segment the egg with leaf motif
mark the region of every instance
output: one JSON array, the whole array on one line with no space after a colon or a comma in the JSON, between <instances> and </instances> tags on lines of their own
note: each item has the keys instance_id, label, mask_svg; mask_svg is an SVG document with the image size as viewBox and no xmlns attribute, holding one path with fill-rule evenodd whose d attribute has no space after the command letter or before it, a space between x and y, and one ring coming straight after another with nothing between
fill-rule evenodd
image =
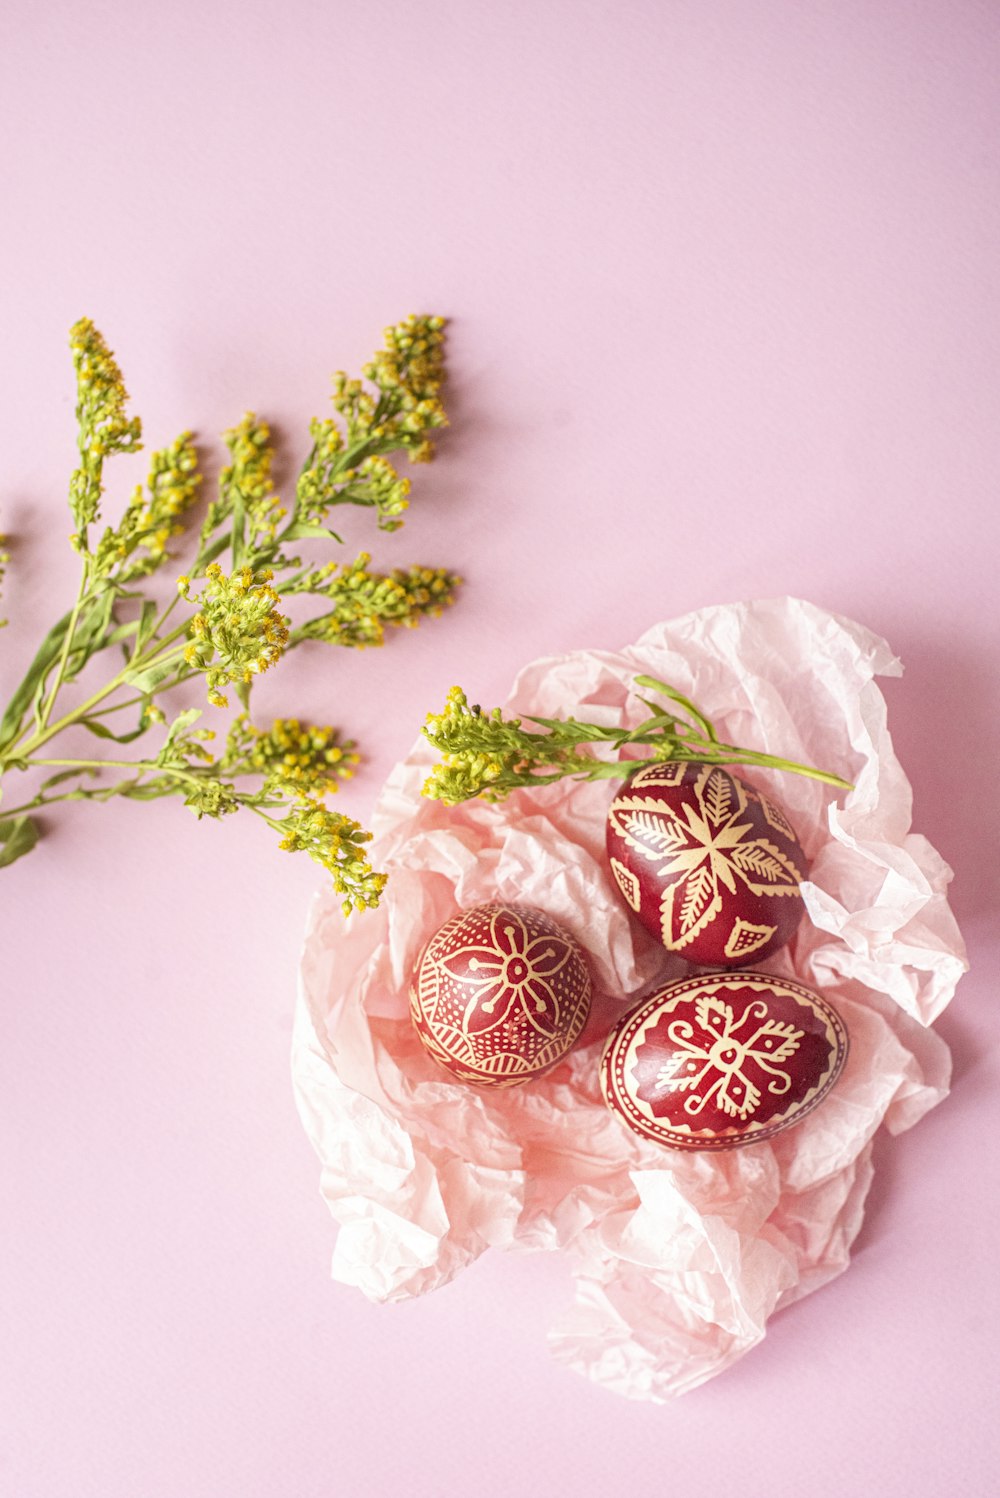
<instances>
[{"instance_id":1,"label":"egg with leaf motif","mask_svg":"<svg viewBox=\"0 0 1000 1498\"><path fill-rule=\"evenodd\" d=\"M591 983L583 951L573 937L539 909L513 904L482 904L454 916L431 937L421 953L410 986L410 1011L418 1036L429 1054L456 1078L482 1087L501 1088L525 1082L552 1067L571 1049L584 1029L591 1003Z\"/></svg>"},{"instance_id":2,"label":"egg with leaf motif","mask_svg":"<svg viewBox=\"0 0 1000 1498\"><path fill-rule=\"evenodd\" d=\"M606 830L607 853L614 882L637 917L668 949L694 963L709 966L743 965L760 961L790 941L805 910L800 887L809 872L801 844L785 813L774 801L719 765L697 762L668 762L647 765L632 775L610 804Z\"/></svg>"}]
</instances>

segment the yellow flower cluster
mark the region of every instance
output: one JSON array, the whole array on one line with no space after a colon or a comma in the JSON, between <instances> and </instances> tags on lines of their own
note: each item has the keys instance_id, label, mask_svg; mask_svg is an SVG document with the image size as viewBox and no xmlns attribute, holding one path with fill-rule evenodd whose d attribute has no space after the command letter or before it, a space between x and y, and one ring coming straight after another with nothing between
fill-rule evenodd
<instances>
[{"instance_id":1,"label":"yellow flower cluster","mask_svg":"<svg viewBox=\"0 0 1000 1498\"><path fill-rule=\"evenodd\" d=\"M269 730L257 729L244 713L232 723L223 768L229 773L256 773L262 776L267 788L302 801L318 801L339 788L338 782L351 778L360 759L352 741L341 742L336 728L303 724L298 719L276 719Z\"/></svg>"},{"instance_id":2,"label":"yellow flower cluster","mask_svg":"<svg viewBox=\"0 0 1000 1498\"><path fill-rule=\"evenodd\" d=\"M86 528L98 517L101 497L103 461L110 453L134 451L141 447L141 421L137 418L128 418L124 412L128 397L121 372L107 344L90 319L81 319L71 328L70 345L76 374L79 465L72 476L70 484L70 506L79 532L72 538L74 547L85 552L87 548Z\"/></svg>"},{"instance_id":3,"label":"yellow flower cluster","mask_svg":"<svg viewBox=\"0 0 1000 1498\"><path fill-rule=\"evenodd\" d=\"M343 438L335 420L314 418L310 423L310 433L313 443L312 452L297 481L296 494L300 517L318 524L323 520L326 510L335 499L335 482L342 478L339 469L343 446Z\"/></svg>"},{"instance_id":4,"label":"yellow flower cluster","mask_svg":"<svg viewBox=\"0 0 1000 1498\"><path fill-rule=\"evenodd\" d=\"M557 730L539 735L524 729L519 718L504 719L500 708L485 713L479 705L469 705L465 693L457 686L448 692L443 712L427 716L423 734L442 753L441 763L434 766L422 789L424 795L451 805L481 795L488 800L499 800L515 788L540 784L589 769L593 762L576 754L575 736L571 731L568 743ZM583 729L584 740L591 736ZM580 728L571 722L571 729Z\"/></svg>"},{"instance_id":5,"label":"yellow flower cluster","mask_svg":"<svg viewBox=\"0 0 1000 1498\"><path fill-rule=\"evenodd\" d=\"M94 553L94 569L99 576L114 573L117 581L129 580L150 575L168 558L167 545L170 539L184 531L179 519L194 501L203 478L197 471L197 456L191 433L185 432L168 448L153 452L146 489L137 485L118 527L106 529ZM140 555L126 568L121 565L138 551Z\"/></svg>"},{"instance_id":6,"label":"yellow flower cluster","mask_svg":"<svg viewBox=\"0 0 1000 1498\"><path fill-rule=\"evenodd\" d=\"M222 470L219 483L223 503L230 507L238 494L246 511L248 539L252 542L272 541L275 536L278 523L287 513L274 489L271 477L273 457L270 428L252 412L247 412L237 426L222 434L233 461Z\"/></svg>"},{"instance_id":7,"label":"yellow flower cluster","mask_svg":"<svg viewBox=\"0 0 1000 1498\"><path fill-rule=\"evenodd\" d=\"M411 480L400 476L385 456L377 454L365 458L356 471L361 483L350 485L355 494L364 493L377 512L379 528L388 531L397 529L403 523L397 518L408 508Z\"/></svg>"},{"instance_id":8,"label":"yellow flower cluster","mask_svg":"<svg viewBox=\"0 0 1000 1498\"><path fill-rule=\"evenodd\" d=\"M437 617L452 602L461 579L447 570L417 566L384 574L370 570L371 555L362 552L352 566L330 564L306 577L307 590L325 596L334 605L330 611L313 619L295 631L295 640L311 638L334 644L360 648L383 645L386 626L415 627L423 616Z\"/></svg>"},{"instance_id":9,"label":"yellow flower cluster","mask_svg":"<svg viewBox=\"0 0 1000 1498\"><path fill-rule=\"evenodd\" d=\"M206 567L206 587L199 598L192 598L190 578L180 577L177 587L185 599L199 603L199 611L190 622L190 639L183 653L188 665L206 671L209 702L220 707L228 705L221 688L230 682L248 684L252 678L273 666L280 658L289 638L289 621L277 608L281 600L270 584L273 577L272 571L242 568L227 577L216 562Z\"/></svg>"},{"instance_id":10,"label":"yellow flower cluster","mask_svg":"<svg viewBox=\"0 0 1000 1498\"><path fill-rule=\"evenodd\" d=\"M185 527L178 520L193 504L202 481L197 469L197 456L191 432L184 432L170 447L153 452L147 481L148 497L140 518L140 529L146 534L143 544L155 567L166 555L166 546L170 539L182 533Z\"/></svg>"},{"instance_id":11,"label":"yellow flower cluster","mask_svg":"<svg viewBox=\"0 0 1000 1498\"><path fill-rule=\"evenodd\" d=\"M386 882L386 876L373 870L361 846L372 838L356 821L331 811L324 806L309 802L295 808L280 824L283 835L280 846L285 851L304 851L329 873L335 890L344 896L343 907L345 915L356 909L375 908Z\"/></svg>"},{"instance_id":12,"label":"yellow flower cluster","mask_svg":"<svg viewBox=\"0 0 1000 1498\"><path fill-rule=\"evenodd\" d=\"M339 373L334 376L334 406L347 420L349 441L353 444L361 438L373 438L386 447L396 445L405 448L413 461L428 461L434 454L427 434L448 424L440 394L445 378L444 354L445 320L438 317L412 316L384 330L385 347L363 368L363 374L376 386L380 397L375 401L359 382Z\"/></svg>"}]
</instances>

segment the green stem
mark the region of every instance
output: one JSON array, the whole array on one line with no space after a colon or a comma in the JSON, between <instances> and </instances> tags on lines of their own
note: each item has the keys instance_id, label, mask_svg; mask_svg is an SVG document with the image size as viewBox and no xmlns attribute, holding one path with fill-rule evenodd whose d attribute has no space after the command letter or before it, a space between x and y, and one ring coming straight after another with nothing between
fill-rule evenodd
<instances>
[{"instance_id":1,"label":"green stem","mask_svg":"<svg viewBox=\"0 0 1000 1498\"><path fill-rule=\"evenodd\" d=\"M89 578L89 558L85 558L81 570L80 580L76 597L58 661L54 682L40 712L40 724L43 729L47 724L51 715L57 695L62 685L71 651L79 616L87 593L87 585Z\"/></svg>"},{"instance_id":2,"label":"green stem","mask_svg":"<svg viewBox=\"0 0 1000 1498\"><path fill-rule=\"evenodd\" d=\"M193 772L183 771L171 766L160 765L154 761L142 760L138 761L110 759L93 760L52 758L34 758L26 762L26 768L47 767L61 767L84 770L111 768L121 768L142 774L155 773L194 783L202 783L205 777Z\"/></svg>"},{"instance_id":3,"label":"green stem","mask_svg":"<svg viewBox=\"0 0 1000 1498\"><path fill-rule=\"evenodd\" d=\"M677 762L708 763L723 765L747 765L780 770L793 773L844 789L853 789L852 783L832 773L767 753L742 749L716 741L710 744L696 744L684 747L662 759L656 756L636 761L621 761L621 772L623 778L642 766L657 763Z\"/></svg>"},{"instance_id":4,"label":"green stem","mask_svg":"<svg viewBox=\"0 0 1000 1498\"><path fill-rule=\"evenodd\" d=\"M139 695L114 704L108 707L86 714L90 718L101 718L143 703L146 699L145 695Z\"/></svg>"},{"instance_id":5,"label":"green stem","mask_svg":"<svg viewBox=\"0 0 1000 1498\"><path fill-rule=\"evenodd\" d=\"M41 795L18 807L10 808L3 806L1 816L6 818L43 810L49 805L67 799L79 799L79 792L74 790L47 797Z\"/></svg>"},{"instance_id":6,"label":"green stem","mask_svg":"<svg viewBox=\"0 0 1000 1498\"><path fill-rule=\"evenodd\" d=\"M128 682L129 677L141 670L166 663L172 653L181 659L184 651L178 649L172 652L167 648L175 640L187 632L188 626L186 620L162 639L155 641L152 653L146 651L131 661L107 683L82 703L53 724L36 733L21 746L17 758L21 759L33 753L65 729L91 714L92 709Z\"/></svg>"}]
</instances>

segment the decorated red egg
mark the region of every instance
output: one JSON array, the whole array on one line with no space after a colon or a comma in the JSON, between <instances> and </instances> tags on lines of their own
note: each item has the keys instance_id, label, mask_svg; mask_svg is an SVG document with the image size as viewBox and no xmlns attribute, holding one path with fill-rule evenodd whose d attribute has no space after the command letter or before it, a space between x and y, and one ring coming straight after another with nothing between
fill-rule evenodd
<instances>
[{"instance_id":1,"label":"decorated red egg","mask_svg":"<svg viewBox=\"0 0 1000 1498\"><path fill-rule=\"evenodd\" d=\"M527 1081L551 1067L571 1049L583 1030L590 1009L591 983L582 951L573 938L539 909L511 904L484 904L458 914L437 931L421 953L410 989L410 1012L420 1039L433 1058L459 1079L485 1087L508 1087Z\"/></svg>"},{"instance_id":2,"label":"decorated red egg","mask_svg":"<svg viewBox=\"0 0 1000 1498\"><path fill-rule=\"evenodd\" d=\"M630 778L612 802L607 819L606 842L611 871L622 894L642 923L670 949L692 962L712 966L738 965L763 959L791 939L804 910L799 884L809 873L801 845L785 814L776 803L720 766L701 763L679 762L648 765Z\"/></svg>"},{"instance_id":3,"label":"decorated red egg","mask_svg":"<svg viewBox=\"0 0 1000 1498\"><path fill-rule=\"evenodd\" d=\"M830 1004L804 985L752 971L697 976L664 986L623 1019L609 1038L602 1061L601 1086L607 1106L638 1134L669 1147L690 1150L722 1150L765 1140L798 1122L822 1101L840 1074L849 1046L844 1024Z\"/></svg>"}]
</instances>

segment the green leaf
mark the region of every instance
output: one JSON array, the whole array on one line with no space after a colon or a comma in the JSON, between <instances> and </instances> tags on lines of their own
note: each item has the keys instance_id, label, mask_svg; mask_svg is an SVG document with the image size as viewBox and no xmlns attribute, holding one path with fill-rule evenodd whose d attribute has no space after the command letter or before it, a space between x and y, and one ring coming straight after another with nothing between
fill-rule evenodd
<instances>
[{"instance_id":1,"label":"green leaf","mask_svg":"<svg viewBox=\"0 0 1000 1498\"><path fill-rule=\"evenodd\" d=\"M40 834L38 826L30 817L23 815L18 817L0 820L0 867L7 866L31 851L37 842Z\"/></svg>"},{"instance_id":2,"label":"green leaf","mask_svg":"<svg viewBox=\"0 0 1000 1498\"><path fill-rule=\"evenodd\" d=\"M153 634L153 627L158 616L158 609L155 601L146 598L142 605L138 626L135 647L136 655L142 650Z\"/></svg>"},{"instance_id":3,"label":"green leaf","mask_svg":"<svg viewBox=\"0 0 1000 1498\"><path fill-rule=\"evenodd\" d=\"M176 657L172 661L153 665L143 670L128 673L124 679L126 684L143 693L152 693L165 681L177 671L180 663Z\"/></svg>"},{"instance_id":4,"label":"green leaf","mask_svg":"<svg viewBox=\"0 0 1000 1498\"><path fill-rule=\"evenodd\" d=\"M343 545L342 537L328 528L319 523L302 520L296 520L281 533L281 541L304 539L331 539Z\"/></svg>"},{"instance_id":5,"label":"green leaf","mask_svg":"<svg viewBox=\"0 0 1000 1498\"><path fill-rule=\"evenodd\" d=\"M141 801L150 801L178 793L178 786L176 781L172 783L163 777L147 782L122 782L114 788L115 793L129 799Z\"/></svg>"},{"instance_id":6,"label":"green leaf","mask_svg":"<svg viewBox=\"0 0 1000 1498\"><path fill-rule=\"evenodd\" d=\"M48 672L58 659L72 615L68 611L48 633L43 640L25 676L10 700L0 725L0 753L17 736L22 720L32 701L37 689L43 684Z\"/></svg>"},{"instance_id":7,"label":"green leaf","mask_svg":"<svg viewBox=\"0 0 1000 1498\"><path fill-rule=\"evenodd\" d=\"M115 628L108 637L107 642L109 646L122 643L129 639L137 633L139 620L132 620Z\"/></svg>"},{"instance_id":8,"label":"green leaf","mask_svg":"<svg viewBox=\"0 0 1000 1498\"><path fill-rule=\"evenodd\" d=\"M169 751L178 736L202 716L202 710L192 708L180 712L170 725L168 732L157 759L157 763L163 765L169 761Z\"/></svg>"},{"instance_id":9,"label":"green leaf","mask_svg":"<svg viewBox=\"0 0 1000 1498\"><path fill-rule=\"evenodd\" d=\"M148 720L139 724L134 730L121 734L116 734L99 719L86 717L79 720L79 724L97 737L123 744L132 742L144 733L148 727Z\"/></svg>"},{"instance_id":10,"label":"green leaf","mask_svg":"<svg viewBox=\"0 0 1000 1498\"><path fill-rule=\"evenodd\" d=\"M616 731L587 723L582 723L573 718L565 719L553 719L533 716L529 716L527 721L546 728L556 735L564 742L593 742L604 741L614 737Z\"/></svg>"},{"instance_id":11,"label":"green leaf","mask_svg":"<svg viewBox=\"0 0 1000 1498\"><path fill-rule=\"evenodd\" d=\"M69 681L76 677L93 654L111 644L111 629L113 609L116 599L112 589L105 589L80 615L68 659L64 680Z\"/></svg>"},{"instance_id":12,"label":"green leaf","mask_svg":"<svg viewBox=\"0 0 1000 1498\"><path fill-rule=\"evenodd\" d=\"M44 792L58 785L69 781L79 776L93 777L100 773L95 768L88 766L62 770L54 775L49 777L42 782L40 790Z\"/></svg>"}]
</instances>

